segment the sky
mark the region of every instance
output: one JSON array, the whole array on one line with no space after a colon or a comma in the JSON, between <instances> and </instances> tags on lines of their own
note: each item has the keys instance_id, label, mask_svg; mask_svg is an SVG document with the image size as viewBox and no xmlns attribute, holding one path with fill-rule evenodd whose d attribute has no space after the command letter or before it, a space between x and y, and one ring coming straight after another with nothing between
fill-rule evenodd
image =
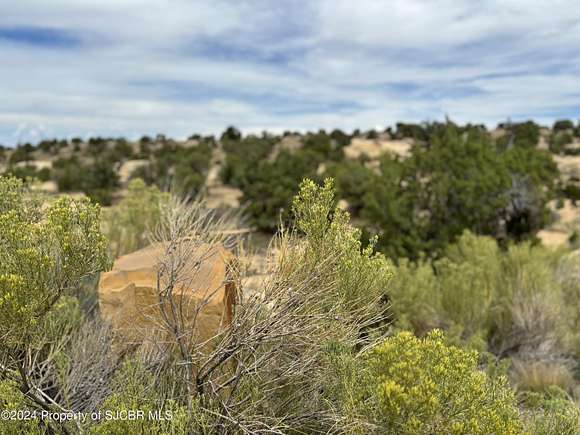
<instances>
[{"instance_id":1,"label":"sky","mask_svg":"<svg viewBox=\"0 0 580 435\"><path fill-rule=\"evenodd\" d=\"M458 123L484 123L491 127L501 121L533 119L547 125L560 118L580 119L580 8L576 0L229 0L1 0L0 13L0 144L10 145L54 137L124 136L131 138L160 133L180 139L195 133L214 134L233 124L246 132L297 130L380 128L400 122L442 121L447 116Z\"/></svg>"}]
</instances>

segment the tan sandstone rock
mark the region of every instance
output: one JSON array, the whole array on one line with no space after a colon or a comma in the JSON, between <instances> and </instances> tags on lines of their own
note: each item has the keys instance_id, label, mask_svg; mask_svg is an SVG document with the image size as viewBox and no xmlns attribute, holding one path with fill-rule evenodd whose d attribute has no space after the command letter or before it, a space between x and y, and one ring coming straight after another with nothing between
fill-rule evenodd
<instances>
[{"instance_id":1,"label":"tan sandstone rock","mask_svg":"<svg viewBox=\"0 0 580 435\"><path fill-rule=\"evenodd\" d=\"M116 260L111 271L102 274L98 288L99 303L102 317L111 323L118 344L123 345L140 344L146 338L155 336L162 340L167 334L159 305L159 298L157 284L159 261L166 249L167 244L155 244L138 251L122 256ZM235 256L221 246L203 244L196 248L186 262L184 270L188 271L181 283L175 286L174 297L178 311L182 313L186 330L192 331L188 337L192 344L205 342L231 323L238 287L230 276L230 267L235 263Z\"/></svg>"}]
</instances>

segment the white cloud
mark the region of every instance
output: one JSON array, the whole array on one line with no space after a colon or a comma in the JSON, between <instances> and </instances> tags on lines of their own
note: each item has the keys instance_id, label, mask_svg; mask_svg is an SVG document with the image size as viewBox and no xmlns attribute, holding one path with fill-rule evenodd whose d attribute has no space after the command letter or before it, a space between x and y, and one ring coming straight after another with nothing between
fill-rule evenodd
<instances>
[{"instance_id":1,"label":"white cloud","mask_svg":"<svg viewBox=\"0 0 580 435\"><path fill-rule=\"evenodd\" d=\"M441 119L446 113L461 122L484 122L490 124L512 117L536 117L544 122L560 116L579 117L580 61L580 12L575 1L472 1L368 0L271 1L105 0L24 0L3 5L0 15L0 54L4 61L0 73L0 142L14 143L13 133L21 124L46 126L43 135L83 135L87 133L125 135L164 133L180 137L196 132L218 132L231 123L248 130L264 129L369 128L405 120ZM53 47L2 38L2 29L54 29L80 41L78 45Z\"/></svg>"}]
</instances>

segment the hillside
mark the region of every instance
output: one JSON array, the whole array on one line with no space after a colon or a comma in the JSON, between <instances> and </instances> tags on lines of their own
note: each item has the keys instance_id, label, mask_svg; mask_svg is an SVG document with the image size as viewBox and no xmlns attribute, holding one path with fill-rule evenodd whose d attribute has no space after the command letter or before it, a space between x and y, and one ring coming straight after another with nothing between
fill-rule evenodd
<instances>
[{"instance_id":1,"label":"hillside","mask_svg":"<svg viewBox=\"0 0 580 435\"><path fill-rule=\"evenodd\" d=\"M278 185L272 203L264 208L255 203L260 202L260 196L247 181L246 170L255 177L277 166L290 173L286 175L277 170L271 177L272 185L278 184L277 177L292 179L291 187L306 176L322 179L328 176L337 178L341 205L350 211L354 220L371 231L372 222L365 221L364 212L359 204L364 188L355 186L369 177L366 169L380 175L380 162L386 155L402 162L410 157L414 147L428 148L438 124L400 124L381 132L373 131L348 135L340 131L301 134L288 132L281 136L243 137L232 127L219 138L194 136L184 141L173 140L160 135L155 138L144 137L135 143L124 139L93 138L86 141L75 139L68 141L44 141L36 145L25 144L15 149L4 149L0 155L0 173L11 173L22 178L32 176L42 181L39 188L53 194L60 192L84 193L106 206L117 201L125 195L130 178L139 177L164 189L171 188L181 194L191 196L204 195L210 208L238 208L242 206L250 210L250 225L259 230L268 231L275 228L279 215L295 192L295 187L280 191L284 183ZM576 204L580 197L580 139L577 128L569 121L559 121L551 128L541 128L532 123L502 125L488 132L473 126L460 127L465 137L470 129L481 130L492 147L523 148L549 153L559 172L551 197L546 200L551 215L532 231L547 246L561 246L575 240L580 227L580 210ZM310 153L312 157L308 162L302 159ZM293 168L281 168L288 162ZM307 166L316 160L316 168Z\"/></svg>"}]
</instances>

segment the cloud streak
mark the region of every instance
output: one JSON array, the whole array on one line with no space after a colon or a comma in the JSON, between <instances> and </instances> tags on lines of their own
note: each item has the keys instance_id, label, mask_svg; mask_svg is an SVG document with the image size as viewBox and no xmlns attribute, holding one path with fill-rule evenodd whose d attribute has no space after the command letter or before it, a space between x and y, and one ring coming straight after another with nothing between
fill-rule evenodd
<instances>
[{"instance_id":1,"label":"cloud streak","mask_svg":"<svg viewBox=\"0 0 580 435\"><path fill-rule=\"evenodd\" d=\"M195 132L216 133L232 123L248 131L264 129L371 128L396 122L441 119L447 115L460 122L483 122L491 125L503 120L532 118L548 123L559 117L580 117L578 95L580 87L580 13L573 0L524 2L519 0L470 2L465 1L291 0L277 3L264 0L235 1L143 0L52 0L25 0L0 6L0 54L5 62L0 72L0 143L11 144L28 139L24 124L37 136L83 136L90 132L103 135L128 136L162 133L181 138Z\"/></svg>"}]
</instances>

